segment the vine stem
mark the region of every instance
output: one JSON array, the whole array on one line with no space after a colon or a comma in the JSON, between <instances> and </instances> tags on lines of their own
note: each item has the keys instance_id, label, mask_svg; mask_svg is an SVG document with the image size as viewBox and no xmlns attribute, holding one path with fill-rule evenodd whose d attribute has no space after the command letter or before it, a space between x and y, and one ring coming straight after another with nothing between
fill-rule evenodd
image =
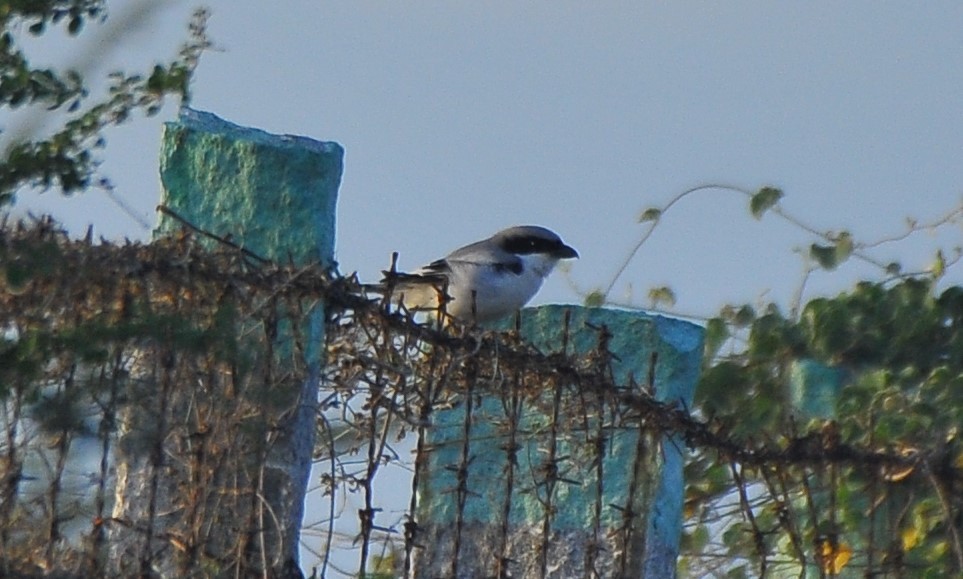
<instances>
[{"instance_id":1,"label":"vine stem","mask_svg":"<svg viewBox=\"0 0 963 579\"><path fill-rule=\"evenodd\" d=\"M739 193L751 199L757 192L735 185L723 183L707 183L690 188L675 195L662 208L657 208L659 215L647 221L648 226L618 267L602 293L603 300L608 303L610 294L640 250L654 232L666 212L683 199L693 194L709 190L719 190ZM888 264L867 254L865 250L875 248L887 243L899 241L907 238L915 232L934 229L963 219L963 203L946 214L932 221L922 224L910 220L907 230L899 234L884 238L875 242L854 243L852 256L885 272L888 271ZM837 238L832 231L823 231L784 210L777 203L767 210L797 228L824 241L835 243Z\"/></svg>"}]
</instances>

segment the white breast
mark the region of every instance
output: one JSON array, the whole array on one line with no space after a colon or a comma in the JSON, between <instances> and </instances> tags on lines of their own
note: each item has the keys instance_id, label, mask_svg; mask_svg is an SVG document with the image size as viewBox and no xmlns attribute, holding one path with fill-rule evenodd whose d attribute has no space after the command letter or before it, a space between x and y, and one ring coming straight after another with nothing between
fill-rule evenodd
<instances>
[{"instance_id":1,"label":"white breast","mask_svg":"<svg viewBox=\"0 0 963 579\"><path fill-rule=\"evenodd\" d=\"M447 306L448 313L457 318L468 321L473 319L472 290L474 290L474 319L480 323L502 318L512 314L529 302L539 289L545 277L551 272L558 260L544 255L521 256L524 266L521 274L492 266L467 263L451 263L452 269L448 292L453 299Z\"/></svg>"}]
</instances>

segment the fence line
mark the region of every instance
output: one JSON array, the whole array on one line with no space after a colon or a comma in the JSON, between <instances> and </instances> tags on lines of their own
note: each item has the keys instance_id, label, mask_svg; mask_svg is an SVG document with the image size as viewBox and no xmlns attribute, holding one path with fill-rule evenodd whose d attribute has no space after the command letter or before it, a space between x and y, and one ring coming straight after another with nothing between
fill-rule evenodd
<instances>
[{"instance_id":1,"label":"fence line","mask_svg":"<svg viewBox=\"0 0 963 579\"><path fill-rule=\"evenodd\" d=\"M113 529L142 537L136 568L148 568L157 548L177 550L186 575L262 569L273 556L260 536L283 524L260 499L265 471L249 470L249 480L217 480L219 463L259 459L266 448L232 448L240 429L262 428L266 445L291 408L270 408L270 391L305 371L293 354L288 363L247 367L249 350L268 346L308 303L325 301L329 328L316 457L326 465L323 483L333 519L342 496L361 493L358 575L410 575L430 551L452 552L450 575L473 576L464 566L474 546L463 541L472 524L465 505L476 496L468 473L482 460L475 451L481 433L505 438L497 461L501 498L490 506L497 525L489 539L500 556L491 569L500 576L516 569L519 547L509 530L517 514L511 496L537 494L545 514L538 536L540 576L552 576L553 550L564 544L554 507L562 494L585 487L588 543L583 576L612 576L634 553L633 496L614 506L603 499L614 433L635 429L638 456L660 454L662 436L675 436L690 453L689 461L726 465L725 494L705 481L687 480L690 548L683 550L682 572L725 574L745 563L753 576L904 575L923 571L908 555L918 539L907 535L907 515L923 505L939 514L934 532L943 549L934 569L948 575L963 569L960 537L961 470L944 444L908 449L852 445L827 420L813 431L796 424L748 441L731 437L723 419L705 420L679 404L660 402L651 395L652 373L643 384L615 383L604 329L589 355L539 351L512 332L448 330L417 322L366 296L360 284L320 268L278 265L226 245L206 250L187 232L142 245L69 240L52 222L42 220L30 225L6 224L0 231L0 265L4 273L0 298L0 382L4 431L0 449L0 565L6 575L42 576L53 571L81 576L103 571ZM387 464L406 464L413 473L412 489L424 485L435 449L430 442L438 413L453 405L462 416L459 460L446 467L458 483L448 496L456 512L450 543L425 542L417 494L409 492L404 525L384 524L377 482ZM186 469L194 486L170 491L173 504L149 503L142 519L119 519L110 512L118 427L142 429L141 444L123 450L142 454L153 466L149 488L165 485L165 468ZM190 391L175 425L155 421L172 387ZM172 436L192 451L190 463L172 465L157 455L158 441ZM320 572L334 576L334 520L322 539ZM415 458L409 461L392 449L397 439L414 436ZM153 537L157 517L176 517L175 532ZM537 437L545 458L524 458L524 439ZM524 410L538 407L551 418L545 425L526 422ZM618 513L625 532L607 536L604 521ZM854 480L866 490L861 496L839 494ZM364 453L360 469L348 463L356 449ZM75 465L81 449L92 469ZM232 521L236 533L215 535ZM397 549L378 549L385 540L396 541ZM858 527L851 510L866 514ZM87 476L93 491L77 482Z\"/></svg>"}]
</instances>

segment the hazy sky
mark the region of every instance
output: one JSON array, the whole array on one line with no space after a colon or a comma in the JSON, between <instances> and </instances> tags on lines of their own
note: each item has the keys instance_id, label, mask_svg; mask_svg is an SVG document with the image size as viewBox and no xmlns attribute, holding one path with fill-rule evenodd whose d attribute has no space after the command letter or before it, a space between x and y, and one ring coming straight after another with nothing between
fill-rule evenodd
<instances>
[{"instance_id":1,"label":"hazy sky","mask_svg":"<svg viewBox=\"0 0 963 579\"><path fill-rule=\"evenodd\" d=\"M396 249L409 269L510 224L535 223L555 229L583 255L571 270L571 281L586 289L606 283L644 229L634 221L641 211L697 184L719 182L754 188L771 183L786 190L785 209L821 229L850 229L859 240L869 241L903 231L905 217L934 218L960 203L963 169L963 4L956 2L899 3L649 2L245 2L222 0L205 3L213 10L209 31L218 48L204 56L196 77L193 105L240 124L339 142L347 149L338 218L338 258L344 271L374 279ZM763 295L785 301L799 281L803 261L792 251L813 239L778 219L752 220L740 195L714 190L694 196L674 208L623 277L613 297L622 298L631 287L639 302L651 286L669 284L677 291L681 311L710 313L723 302L753 300ZM140 28L125 24L124 47L106 55L94 29L77 40L35 46L38 59L64 63L95 55L97 70L140 69L175 52L195 2L159 2ZM177 114L172 105L157 119L137 120L109 133L103 168L132 207L149 222L158 199L157 157L161 123ZM77 231L90 223L106 238L145 237L149 232L97 192L66 201L55 195L21 195L20 209L53 211ZM958 227L937 238L923 234L907 245L877 249L879 259L905 258L908 267L925 267L938 245L951 248L959 242ZM873 271L857 267L812 279L810 289L837 291ZM539 295L540 301L579 301L563 276L556 276ZM131 1L114 3L108 23L123 20ZM17 126L18 116L2 125Z\"/></svg>"},{"instance_id":2,"label":"hazy sky","mask_svg":"<svg viewBox=\"0 0 963 579\"><path fill-rule=\"evenodd\" d=\"M785 189L784 209L820 229L849 229L862 242L902 233L906 216L933 219L960 204L963 179L963 2L893 2L363 2L213 0L209 31L218 48L204 56L196 77L193 106L239 124L340 142L347 152L338 216L338 259L343 270L374 280L396 249L409 269L508 225L534 223L553 228L582 253L570 279L585 290L606 283L643 231L637 214L697 184L723 182L753 189L769 184ZM676 205L627 270L614 297L622 298L631 286L639 299L654 285L672 285L682 311L709 314L722 303L774 299L785 303L798 285L803 262L794 251L815 239L778 219L752 220L741 195L710 190ZM107 26L93 27L78 39L30 44L38 63L73 63L101 75L120 66L139 71L174 54L196 2L151 0L146 20L128 19L130 1L113 3ZM173 105L157 118L137 120L109 132L103 170L136 213L152 223L159 190L157 163L161 124L177 114ZM100 192L64 199L55 194L21 194L17 211L51 211L79 233L92 223L100 236L146 238L150 233ZM949 251L960 242L959 226L876 249L879 260L903 258L910 269L925 267L940 245ZM811 291L839 291L873 270L857 266L813 277ZM559 274L547 284L536 300L578 302L579 296ZM124 22L119 50L99 37L114 22ZM22 129L29 115L0 118L3 130ZM960 273L952 269L946 282L960 283Z\"/></svg>"}]
</instances>

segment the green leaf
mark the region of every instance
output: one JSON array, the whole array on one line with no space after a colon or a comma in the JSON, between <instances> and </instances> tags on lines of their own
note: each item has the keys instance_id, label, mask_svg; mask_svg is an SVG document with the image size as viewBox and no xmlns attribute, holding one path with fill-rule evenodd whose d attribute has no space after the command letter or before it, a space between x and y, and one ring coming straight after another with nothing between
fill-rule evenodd
<instances>
[{"instance_id":1,"label":"green leaf","mask_svg":"<svg viewBox=\"0 0 963 579\"><path fill-rule=\"evenodd\" d=\"M688 536L688 542L687 547L689 552L700 553L704 551L710 540L709 528L705 525L698 525Z\"/></svg>"},{"instance_id":2,"label":"green leaf","mask_svg":"<svg viewBox=\"0 0 963 579\"><path fill-rule=\"evenodd\" d=\"M29 267L22 263L13 262L7 264L4 270L7 290L14 294L18 294L22 293L26 286L34 275Z\"/></svg>"},{"instance_id":3,"label":"green leaf","mask_svg":"<svg viewBox=\"0 0 963 579\"><path fill-rule=\"evenodd\" d=\"M847 231L842 232L833 239L833 245L812 244L810 248L810 257L818 263L824 269L831 271L836 268L850 257L854 249L854 243L851 234Z\"/></svg>"},{"instance_id":4,"label":"green leaf","mask_svg":"<svg viewBox=\"0 0 963 579\"><path fill-rule=\"evenodd\" d=\"M652 221L657 221L661 218L662 210L657 208L647 208L638 218L638 222L641 223Z\"/></svg>"},{"instance_id":5,"label":"green leaf","mask_svg":"<svg viewBox=\"0 0 963 579\"><path fill-rule=\"evenodd\" d=\"M706 357L710 359L715 356L726 341L730 335L726 321L719 317L714 317L709 320L706 325L705 336L705 349Z\"/></svg>"},{"instance_id":6,"label":"green leaf","mask_svg":"<svg viewBox=\"0 0 963 579\"><path fill-rule=\"evenodd\" d=\"M777 313L768 313L756 319L753 324L750 333L748 345L749 354L763 359L773 357L793 351L797 345L797 332L795 324Z\"/></svg>"},{"instance_id":7,"label":"green leaf","mask_svg":"<svg viewBox=\"0 0 963 579\"><path fill-rule=\"evenodd\" d=\"M784 194L780 189L772 187L763 187L751 197L750 204L750 209L754 218L761 219L765 212L777 204Z\"/></svg>"},{"instance_id":8,"label":"green leaf","mask_svg":"<svg viewBox=\"0 0 963 579\"><path fill-rule=\"evenodd\" d=\"M720 310L720 316L734 326L741 328L748 326L753 323L756 317L756 313L753 307L747 304L736 306L727 304Z\"/></svg>"},{"instance_id":9,"label":"green leaf","mask_svg":"<svg viewBox=\"0 0 963 579\"><path fill-rule=\"evenodd\" d=\"M747 372L742 366L733 362L723 361L705 370L701 377L695 392L696 402L703 412L710 416L721 415L726 415L746 402L745 392L750 385Z\"/></svg>"},{"instance_id":10,"label":"green leaf","mask_svg":"<svg viewBox=\"0 0 963 579\"><path fill-rule=\"evenodd\" d=\"M818 263L823 268L831 271L835 269L838 264L836 250L836 246L826 246L813 243L810 248L810 257Z\"/></svg>"},{"instance_id":11,"label":"green leaf","mask_svg":"<svg viewBox=\"0 0 963 579\"><path fill-rule=\"evenodd\" d=\"M649 290L648 295L650 301L653 307L661 305L672 307L676 302L676 297L673 290L669 286L653 287Z\"/></svg>"},{"instance_id":12,"label":"green leaf","mask_svg":"<svg viewBox=\"0 0 963 579\"><path fill-rule=\"evenodd\" d=\"M583 302L585 307L598 307L602 306L605 302L605 294L599 289L595 289L588 293L585 297Z\"/></svg>"},{"instance_id":13,"label":"green leaf","mask_svg":"<svg viewBox=\"0 0 963 579\"><path fill-rule=\"evenodd\" d=\"M836 238L835 243L836 263L838 264L843 262L850 257L854 249L854 245L852 237L850 233L846 231L842 231Z\"/></svg>"},{"instance_id":14,"label":"green leaf","mask_svg":"<svg viewBox=\"0 0 963 579\"><path fill-rule=\"evenodd\" d=\"M946 268L946 261L942 250L938 250L934 259L934 260L929 269L932 276L937 279L944 275Z\"/></svg>"}]
</instances>

